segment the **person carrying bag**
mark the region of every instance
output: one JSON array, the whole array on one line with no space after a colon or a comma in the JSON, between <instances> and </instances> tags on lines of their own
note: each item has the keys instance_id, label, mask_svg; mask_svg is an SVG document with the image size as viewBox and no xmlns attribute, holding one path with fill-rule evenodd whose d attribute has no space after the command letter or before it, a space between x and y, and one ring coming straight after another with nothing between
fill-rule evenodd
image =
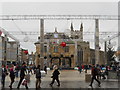
<instances>
[{"instance_id":1,"label":"person carrying bag","mask_svg":"<svg viewBox=\"0 0 120 90\"><path fill-rule=\"evenodd\" d=\"M52 78L52 82L49 84L52 88L52 84L53 86L55 79L57 81L58 85L56 86L60 87L59 75L60 73L58 70L58 68L56 64L53 68L54 69L53 74L51 77Z\"/></svg>"}]
</instances>

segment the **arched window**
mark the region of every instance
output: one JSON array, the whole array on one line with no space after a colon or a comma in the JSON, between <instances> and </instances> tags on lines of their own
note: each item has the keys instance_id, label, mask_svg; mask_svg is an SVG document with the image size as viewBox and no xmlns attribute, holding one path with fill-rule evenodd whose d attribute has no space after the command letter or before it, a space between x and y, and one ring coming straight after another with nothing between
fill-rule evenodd
<instances>
[{"instance_id":1,"label":"arched window","mask_svg":"<svg viewBox=\"0 0 120 90\"><path fill-rule=\"evenodd\" d=\"M76 36L75 35L75 39L78 39L80 37Z\"/></svg>"}]
</instances>

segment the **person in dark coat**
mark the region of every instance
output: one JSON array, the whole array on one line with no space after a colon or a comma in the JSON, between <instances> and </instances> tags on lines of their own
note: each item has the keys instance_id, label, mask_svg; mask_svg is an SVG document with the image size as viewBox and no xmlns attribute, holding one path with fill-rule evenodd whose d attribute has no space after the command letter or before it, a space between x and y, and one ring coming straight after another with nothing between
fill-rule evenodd
<instances>
[{"instance_id":1,"label":"person in dark coat","mask_svg":"<svg viewBox=\"0 0 120 90\"><path fill-rule=\"evenodd\" d=\"M10 68L10 77L11 81L9 87L12 88L12 83L13 85L15 77L15 73L13 69L13 68Z\"/></svg>"},{"instance_id":2,"label":"person in dark coat","mask_svg":"<svg viewBox=\"0 0 120 90\"><path fill-rule=\"evenodd\" d=\"M59 73L57 65L54 65L53 70L54 68L53 75L51 78L52 78L52 82L50 84L51 87L53 85L55 80L57 81L58 85L57 84L58 88L60 86L59 75L61 73Z\"/></svg>"},{"instance_id":3,"label":"person in dark coat","mask_svg":"<svg viewBox=\"0 0 120 90\"><path fill-rule=\"evenodd\" d=\"M92 86L93 82L95 79L98 83L99 88L101 83L96 77L98 74L97 67L96 69L95 65L93 65L92 70L92 77L91 82L89 86L93 87Z\"/></svg>"},{"instance_id":4,"label":"person in dark coat","mask_svg":"<svg viewBox=\"0 0 120 90\"><path fill-rule=\"evenodd\" d=\"M41 81L41 76L40 65L38 65L36 69L36 88L42 88L40 87Z\"/></svg>"},{"instance_id":5,"label":"person in dark coat","mask_svg":"<svg viewBox=\"0 0 120 90\"><path fill-rule=\"evenodd\" d=\"M84 65L85 73L87 73L88 67L88 65Z\"/></svg>"},{"instance_id":6,"label":"person in dark coat","mask_svg":"<svg viewBox=\"0 0 120 90\"><path fill-rule=\"evenodd\" d=\"M47 65L46 67L45 65L44 70L46 73L47 75Z\"/></svg>"},{"instance_id":7,"label":"person in dark coat","mask_svg":"<svg viewBox=\"0 0 120 90\"><path fill-rule=\"evenodd\" d=\"M25 77L26 68L26 64L24 63L23 62L20 72L20 80L17 87L18 90L22 82ZM28 88L27 83L25 86L27 90Z\"/></svg>"},{"instance_id":8,"label":"person in dark coat","mask_svg":"<svg viewBox=\"0 0 120 90\"><path fill-rule=\"evenodd\" d=\"M2 75L1 82L3 89L5 85L5 79L7 75L8 75L7 70L5 66L6 65L2 65Z\"/></svg>"},{"instance_id":9,"label":"person in dark coat","mask_svg":"<svg viewBox=\"0 0 120 90\"><path fill-rule=\"evenodd\" d=\"M15 75L18 79L18 73L20 69L20 66L18 65L16 65L15 70Z\"/></svg>"}]
</instances>

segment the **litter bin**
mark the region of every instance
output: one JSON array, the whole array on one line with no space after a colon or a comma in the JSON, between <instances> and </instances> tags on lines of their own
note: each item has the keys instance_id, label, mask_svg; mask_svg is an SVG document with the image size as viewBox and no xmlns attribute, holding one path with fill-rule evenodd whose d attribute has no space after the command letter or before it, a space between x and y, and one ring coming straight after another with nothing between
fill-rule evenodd
<instances>
[{"instance_id":1,"label":"litter bin","mask_svg":"<svg viewBox=\"0 0 120 90\"><path fill-rule=\"evenodd\" d=\"M117 72L115 71L108 71L108 79L118 79Z\"/></svg>"},{"instance_id":2,"label":"litter bin","mask_svg":"<svg viewBox=\"0 0 120 90\"><path fill-rule=\"evenodd\" d=\"M85 80L86 82L90 82L91 80L91 74L85 74Z\"/></svg>"}]
</instances>

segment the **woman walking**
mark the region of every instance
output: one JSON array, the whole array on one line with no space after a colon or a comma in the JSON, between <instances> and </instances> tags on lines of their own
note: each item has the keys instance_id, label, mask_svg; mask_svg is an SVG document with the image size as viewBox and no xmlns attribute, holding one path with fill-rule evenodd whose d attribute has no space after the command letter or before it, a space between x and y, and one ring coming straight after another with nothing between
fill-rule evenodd
<instances>
[{"instance_id":1,"label":"woman walking","mask_svg":"<svg viewBox=\"0 0 120 90\"><path fill-rule=\"evenodd\" d=\"M24 80L26 75L25 72L27 73L26 70L26 64L25 61L22 65L21 69L20 70L20 78L17 88L18 90L23 80L23 78ZM27 82L25 85L26 89L28 89Z\"/></svg>"},{"instance_id":2,"label":"woman walking","mask_svg":"<svg viewBox=\"0 0 120 90\"><path fill-rule=\"evenodd\" d=\"M11 81L9 86L12 90L12 84L14 83L15 75L13 68L10 68L10 77Z\"/></svg>"},{"instance_id":3,"label":"woman walking","mask_svg":"<svg viewBox=\"0 0 120 90\"><path fill-rule=\"evenodd\" d=\"M60 86L59 75L61 73L59 73L57 65L54 65L53 70L53 76L50 78L52 78L52 82L50 84L51 88L52 86L53 85L55 80L57 81L58 85L57 84L58 88Z\"/></svg>"}]
</instances>

